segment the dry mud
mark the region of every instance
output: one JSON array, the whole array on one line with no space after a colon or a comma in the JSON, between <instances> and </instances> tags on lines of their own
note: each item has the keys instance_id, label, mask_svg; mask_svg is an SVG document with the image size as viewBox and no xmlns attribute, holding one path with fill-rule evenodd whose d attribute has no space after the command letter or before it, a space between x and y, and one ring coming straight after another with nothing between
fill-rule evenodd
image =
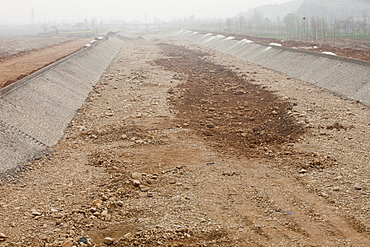
<instances>
[{"instance_id":1,"label":"dry mud","mask_svg":"<svg viewBox=\"0 0 370 247\"><path fill-rule=\"evenodd\" d=\"M124 38L125 42L120 52L70 124L64 139L50 150L50 154L24 166L23 171L8 178L0 187L0 246L252 246L368 246L370 229L369 108L326 91L247 62L174 38L132 35Z\"/></svg>"}]
</instances>

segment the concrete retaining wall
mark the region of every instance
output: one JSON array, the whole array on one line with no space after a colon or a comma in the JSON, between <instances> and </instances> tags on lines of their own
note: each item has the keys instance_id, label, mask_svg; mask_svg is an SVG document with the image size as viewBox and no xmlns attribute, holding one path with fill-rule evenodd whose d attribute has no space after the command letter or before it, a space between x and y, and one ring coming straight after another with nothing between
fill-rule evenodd
<instances>
[{"instance_id":1,"label":"concrete retaining wall","mask_svg":"<svg viewBox=\"0 0 370 247\"><path fill-rule=\"evenodd\" d=\"M48 147L55 145L62 138L65 129L77 110L81 107L92 88L99 80L101 76L118 52L123 43L121 39L114 37L109 39L81 51L64 59L56 64L50 66L37 73L36 75L32 75L13 85L0 91L0 173L15 167L21 163L37 155Z\"/></svg>"},{"instance_id":2,"label":"concrete retaining wall","mask_svg":"<svg viewBox=\"0 0 370 247\"><path fill-rule=\"evenodd\" d=\"M244 41L239 41L227 38L221 35L216 36L209 34L206 35L186 30L182 30L174 35L201 45L208 46L219 51L239 57L246 60L283 73L291 77L305 81L352 99L358 100L364 104L370 105L370 62L313 52L283 47L276 46L255 44Z\"/></svg>"}]
</instances>

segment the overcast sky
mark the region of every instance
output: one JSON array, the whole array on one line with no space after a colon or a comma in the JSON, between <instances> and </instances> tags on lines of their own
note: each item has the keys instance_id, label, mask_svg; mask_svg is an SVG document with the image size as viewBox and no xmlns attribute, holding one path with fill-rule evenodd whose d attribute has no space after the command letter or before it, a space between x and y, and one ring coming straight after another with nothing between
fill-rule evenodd
<instances>
[{"instance_id":1,"label":"overcast sky","mask_svg":"<svg viewBox=\"0 0 370 247\"><path fill-rule=\"evenodd\" d=\"M66 20L77 22L95 17L99 20L108 21L115 19L121 19L129 22L134 21L144 21L146 16L147 22L153 22L155 17L163 21L186 17L193 15L197 18L214 17L221 17L219 18L231 17L242 11L265 4L277 4L290 1L291 0L0 0L0 23L4 24L15 23L32 23L32 12L34 22L39 23Z\"/></svg>"}]
</instances>

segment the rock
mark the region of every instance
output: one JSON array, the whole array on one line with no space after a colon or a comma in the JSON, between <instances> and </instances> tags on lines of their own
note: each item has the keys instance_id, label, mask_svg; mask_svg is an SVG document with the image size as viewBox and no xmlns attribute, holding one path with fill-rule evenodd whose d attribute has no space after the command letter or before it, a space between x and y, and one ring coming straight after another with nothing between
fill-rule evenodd
<instances>
[{"instance_id":1,"label":"rock","mask_svg":"<svg viewBox=\"0 0 370 247\"><path fill-rule=\"evenodd\" d=\"M4 233L0 233L0 241L5 241L7 237Z\"/></svg>"},{"instance_id":2,"label":"rock","mask_svg":"<svg viewBox=\"0 0 370 247\"><path fill-rule=\"evenodd\" d=\"M307 170L306 169L302 169L298 171L300 172L299 173L303 174L307 173Z\"/></svg>"},{"instance_id":3,"label":"rock","mask_svg":"<svg viewBox=\"0 0 370 247\"><path fill-rule=\"evenodd\" d=\"M102 217L107 217L108 215L108 210L106 209L102 211L101 216Z\"/></svg>"},{"instance_id":4,"label":"rock","mask_svg":"<svg viewBox=\"0 0 370 247\"><path fill-rule=\"evenodd\" d=\"M170 184L175 184L176 182L176 180L172 179L174 180L170 180L169 183Z\"/></svg>"},{"instance_id":5,"label":"rock","mask_svg":"<svg viewBox=\"0 0 370 247\"><path fill-rule=\"evenodd\" d=\"M92 205L98 208L101 208L102 206L102 200L98 199L97 199L93 201Z\"/></svg>"},{"instance_id":6,"label":"rock","mask_svg":"<svg viewBox=\"0 0 370 247\"><path fill-rule=\"evenodd\" d=\"M177 201L181 200L181 197L177 195L177 196L172 197L172 200Z\"/></svg>"},{"instance_id":7,"label":"rock","mask_svg":"<svg viewBox=\"0 0 370 247\"><path fill-rule=\"evenodd\" d=\"M63 242L62 247L72 247L73 245L73 241L71 239L67 239Z\"/></svg>"},{"instance_id":8,"label":"rock","mask_svg":"<svg viewBox=\"0 0 370 247\"><path fill-rule=\"evenodd\" d=\"M40 212L34 211L33 210L31 214L34 216L40 216L43 214Z\"/></svg>"},{"instance_id":9,"label":"rock","mask_svg":"<svg viewBox=\"0 0 370 247\"><path fill-rule=\"evenodd\" d=\"M362 187L357 185L353 187L356 189L354 190L362 190Z\"/></svg>"},{"instance_id":10,"label":"rock","mask_svg":"<svg viewBox=\"0 0 370 247\"><path fill-rule=\"evenodd\" d=\"M141 181L142 177L143 176L139 173L136 172L132 173L131 177L135 180Z\"/></svg>"},{"instance_id":11,"label":"rock","mask_svg":"<svg viewBox=\"0 0 370 247\"><path fill-rule=\"evenodd\" d=\"M135 143L138 144L144 144L146 142L143 140L136 140Z\"/></svg>"},{"instance_id":12,"label":"rock","mask_svg":"<svg viewBox=\"0 0 370 247\"><path fill-rule=\"evenodd\" d=\"M112 245L114 243L114 239L109 237L105 237L107 238L104 238L104 242L103 240L104 244L108 245Z\"/></svg>"},{"instance_id":13,"label":"rock","mask_svg":"<svg viewBox=\"0 0 370 247\"><path fill-rule=\"evenodd\" d=\"M89 244L89 242L87 238L86 237L81 237L78 241L78 243L82 244L80 243L85 244Z\"/></svg>"},{"instance_id":14,"label":"rock","mask_svg":"<svg viewBox=\"0 0 370 247\"><path fill-rule=\"evenodd\" d=\"M340 187L336 186L334 188L333 186L333 191L339 191L340 189Z\"/></svg>"},{"instance_id":15,"label":"rock","mask_svg":"<svg viewBox=\"0 0 370 247\"><path fill-rule=\"evenodd\" d=\"M138 187L141 183L139 180L134 180L136 179L132 180L133 185Z\"/></svg>"},{"instance_id":16,"label":"rock","mask_svg":"<svg viewBox=\"0 0 370 247\"><path fill-rule=\"evenodd\" d=\"M148 187L143 187L145 188L141 188L141 192L147 192L151 189Z\"/></svg>"},{"instance_id":17,"label":"rock","mask_svg":"<svg viewBox=\"0 0 370 247\"><path fill-rule=\"evenodd\" d=\"M121 139L124 140L128 138L129 137L125 134L123 134L122 136L121 134Z\"/></svg>"}]
</instances>

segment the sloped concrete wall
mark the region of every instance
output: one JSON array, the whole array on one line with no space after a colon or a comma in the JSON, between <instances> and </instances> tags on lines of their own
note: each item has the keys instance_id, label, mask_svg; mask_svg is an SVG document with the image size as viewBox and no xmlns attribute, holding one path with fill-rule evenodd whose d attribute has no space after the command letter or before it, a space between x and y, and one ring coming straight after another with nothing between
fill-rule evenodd
<instances>
[{"instance_id":1,"label":"sloped concrete wall","mask_svg":"<svg viewBox=\"0 0 370 247\"><path fill-rule=\"evenodd\" d=\"M8 88L1 90L0 95L0 173L12 168L43 151L48 147L55 145L62 137L65 129L77 110L81 107L91 89L99 80L101 76L118 52L123 42L120 38L113 37L95 45L87 48L49 67L44 69L36 74L25 78L20 82Z\"/></svg>"},{"instance_id":2,"label":"sloped concrete wall","mask_svg":"<svg viewBox=\"0 0 370 247\"><path fill-rule=\"evenodd\" d=\"M245 41L239 41L227 38L221 35L216 36L209 34L205 35L186 30L182 30L174 35L183 38L198 44L208 46L219 51L239 57L248 61L286 74L291 77L305 81L355 100L358 100L364 104L370 105L370 62L307 51L290 48L249 43Z\"/></svg>"}]
</instances>

